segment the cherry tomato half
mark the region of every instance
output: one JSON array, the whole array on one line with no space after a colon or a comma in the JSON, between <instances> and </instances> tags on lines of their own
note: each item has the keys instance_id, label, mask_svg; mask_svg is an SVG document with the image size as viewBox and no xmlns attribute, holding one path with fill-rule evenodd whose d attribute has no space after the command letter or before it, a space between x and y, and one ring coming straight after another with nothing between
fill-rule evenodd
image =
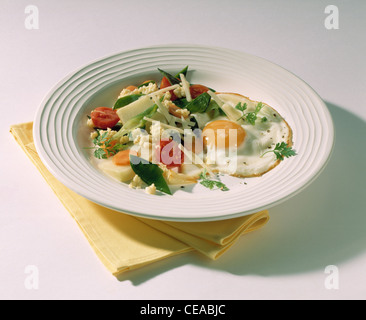
<instances>
[{"instance_id":1,"label":"cherry tomato half","mask_svg":"<svg viewBox=\"0 0 366 320\"><path fill-rule=\"evenodd\" d=\"M190 92L192 99L194 99L203 93L209 91L209 88L205 86L197 84L195 84L190 86Z\"/></svg>"},{"instance_id":2,"label":"cherry tomato half","mask_svg":"<svg viewBox=\"0 0 366 320\"><path fill-rule=\"evenodd\" d=\"M117 114L116 110L107 107L99 107L92 111L91 116L93 123L97 128L105 130L105 129L109 128L113 128L119 121L119 117Z\"/></svg>"},{"instance_id":3,"label":"cherry tomato half","mask_svg":"<svg viewBox=\"0 0 366 320\"><path fill-rule=\"evenodd\" d=\"M171 84L167 78L165 77L163 77L160 85L160 89L161 89L171 86ZM170 91L169 91L171 95L171 101L173 101L177 99L177 96L175 95L173 90L172 90Z\"/></svg>"}]
</instances>

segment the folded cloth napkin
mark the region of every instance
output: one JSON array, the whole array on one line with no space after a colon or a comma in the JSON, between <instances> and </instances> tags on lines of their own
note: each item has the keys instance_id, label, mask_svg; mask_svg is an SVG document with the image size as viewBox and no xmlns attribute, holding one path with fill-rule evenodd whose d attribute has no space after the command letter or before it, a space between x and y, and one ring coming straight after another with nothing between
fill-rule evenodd
<instances>
[{"instance_id":1,"label":"folded cloth napkin","mask_svg":"<svg viewBox=\"0 0 366 320\"><path fill-rule=\"evenodd\" d=\"M18 143L46 180L62 203L76 221L99 258L112 274L117 276L126 271L138 268L153 262L175 255L194 250L198 251L213 260L218 258L233 245L240 235L263 227L269 220L268 210L263 211L247 216L222 221L204 222L174 222L155 220L132 216L103 207L88 200L72 191L59 182L46 168L40 159L34 145L32 131L34 123L30 122L11 126L10 131Z\"/></svg>"}]
</instances>

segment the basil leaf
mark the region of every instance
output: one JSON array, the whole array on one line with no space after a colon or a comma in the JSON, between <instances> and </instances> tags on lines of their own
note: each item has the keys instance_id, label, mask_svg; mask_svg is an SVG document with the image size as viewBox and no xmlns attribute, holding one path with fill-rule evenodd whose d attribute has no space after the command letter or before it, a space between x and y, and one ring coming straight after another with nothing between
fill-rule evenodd
<instances>
[{"instance_id":1,"label":"basil leaf","mask_svg":"<svg viewBox=\"0 0 366 320\"><path fill-rule=\"evenodd\" d=\"M194 130L199 129L199 124L195 116L193 114L189 119L189 121L193 122L195 124L189 128L193 131L194 131L196 132L194 132L196 136L198 136L200 131L197 132L197 131Z\"/></svg>"},{"instance_id":2,"label":"basil leaf","mask_svg":"<svg viewBox=\"0 0 366 320\"><path fill-rule=\"evenodd\" d=\"M202 113L206 112L207 109L211 100L211 97L207 92L203 93L193 100L189 102L186 106L186 110L187 109L192 113Z\"/></svg>"},{"instance_id":3,"label":"basil leaf","mask_svg":"<svg viewBox=\"0 0 366 320\"><path fill-rule=\"evenodd\" d=\"M150 186L150 185L154 184L157 190L170 195L172 194L167 183L166 182L163 176L163 170L157 165L149 162L139 157L130 154L130 163L131 167L135 173L135 174L139 176L143 182Z\"/></svg>"},{"instance_id":4,"label":"basil leaf","mask_svg":"<svg viewBox=\"0 0 366 320\"><path fill-rule=\"evenodd\" d=\"M180 78L180 74L183 74L185 76L187 75L188 67L187 65L185 68L180 71L180 72L175 75L175 78Z\"/></svg>"},{"instance_id":5,"label":"basil leaf","mask_svg":"<svg viewBox=\"0 0 366 320\"><path fill-rule=\"evenodd\" d=\"M163 76L167 78L171 85L179 84L180 83L180 79L177 78L165 71L158 68L158 69Z\"/></svg>"},{"instance_id":6,"label":"basil leaf","mask_svg":"<svg viewBox=\"0 0 366 320\"><path fill-rule=\"evenodd\" d=\"M119 109L133 102L138 100L142 95L143 94L131 94L133 95L129 95L119 98L116 102L113 108L115 110Z\"/></svg>"},{"instance_id":7,"label":"basil leaf","mask_svg":"<svg viewBox=\"0 0 366 320\"><path fill-rule=\"evenodd\" d=\"M211 118L215 118L219 116L226 116L226 114L224 112L214 100L211 100L207 109L206 108L206 113L208 113L209 114Z\"/></svg>"},{"instance_id":8,"label":"basil leaf","mask_svg":"<svg viewBox=\"0 0 366 320\"><path fill-rule=\"evenodd\" d=\"M180 99L174 100L174 104L179 107L183 109L186 108L186 107L188 104L189 103L186 98L182 98Z\"/></svg>"}]
</instances>

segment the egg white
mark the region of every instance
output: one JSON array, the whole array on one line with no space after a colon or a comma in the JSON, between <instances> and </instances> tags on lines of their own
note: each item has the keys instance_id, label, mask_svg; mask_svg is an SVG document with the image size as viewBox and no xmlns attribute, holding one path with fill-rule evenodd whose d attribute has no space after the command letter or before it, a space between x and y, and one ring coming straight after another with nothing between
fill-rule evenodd
<instances>
[{"instance_id":1,"label":"egg white","mask_svg":"<svg viewBox=\"0 0 366 320\"><path fill-rule=\"evenodd\" d=\"M224 107L227 115L230 114L230 117L221 117L211 120L213 121L226 119L227 120L234 120L243 127L246 132L246 136L244 142L236 148L231 147L226 149L208 145L205 156L206 163L211 167L214 172L240 177L253 177L260 176L276 167L280 162L273 152L267 153L266 152L274 149L277 143L286 142L290 147L292 144L292 131L290 127L281 115L269 105L262 103L263 107L257 115L257 120L254 125L242 120L237 120L242 116L242 112L234 108L239 102L248 104L245 113L254 111L258 103L242 95L231 93L217 93L218 98L224 103ZM264 116L267 120L264 122L260 121Z\"/></svg>"}]
</instances>

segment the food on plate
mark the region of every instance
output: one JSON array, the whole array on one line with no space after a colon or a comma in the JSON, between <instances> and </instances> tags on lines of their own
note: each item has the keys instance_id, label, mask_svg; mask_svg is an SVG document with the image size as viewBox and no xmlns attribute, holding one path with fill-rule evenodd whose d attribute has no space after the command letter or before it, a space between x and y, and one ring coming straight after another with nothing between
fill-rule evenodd
<instances>
[{"instance_id":1,"label":"food on plate","mask_svg":"<svg viewBox=\"0 0 366 320\"><path fill-rule=\"evenodd\" d=\"M271 170L286 158L296 155L296 151L292 147L292 129L281 115L266 103L252 100L238 93L218 92L203 84L192 84L187 80L188 66L174 75L160 69L161 77L159 82L148 79L140 84L131 84L122 90L116 100L113 107L96 107L88 117L88 124L92 131L90 136L93 144L93 156L98 159L98 167L106 174L136 189L144 188L149 195L157 192L172 195L171 187L198 184L210 189L229 190L227 186L220 181L219 174L225 174L241 178L259 177Z\"/></svg>"}]
</instances>

